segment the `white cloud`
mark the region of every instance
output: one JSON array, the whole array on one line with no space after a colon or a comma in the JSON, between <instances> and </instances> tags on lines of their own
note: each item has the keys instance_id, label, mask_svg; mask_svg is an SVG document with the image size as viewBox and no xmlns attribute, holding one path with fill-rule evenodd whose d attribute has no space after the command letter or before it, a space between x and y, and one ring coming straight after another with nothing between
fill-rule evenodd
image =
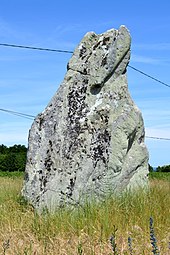
<instances>
[{"instance_id":1,"label":"white cloud","mask_svg":"<svg viewBox=\"0 0 170 255\"><path fill-rule=\"evenodd\" d=\"M13 121L10 119L7 121L1 124L0 129L0 144L4 144L8 146L10 145L17 144L23 144L27 145L28 137L28 132L31 126L32 121L27 120L23 119L22 121L21 117L18 122L14 121Z\"/></svg>"},{"instance_id":2,"label":"white cloud","mask_svg":"<svg viewBox=\"0 0 170 255\"><path fill-rule=\"evenodd\" d=\"M26 133L24 132L21 133L21 131L19 134L15 132L11 133L6 133L4 134L0 133L0 144L5 144L3 145L10 146L15 144L19 144L26 145L28 144L28 138Z\"/></svg>"},{"instance_id":3,"label":"white cloud","mask_svg":"<svg viewBox=\"0 0 170 255\"><path fill-rule=\"evenodd\" d=\"M163 138L170 138L170 125L169 128L167 128L163 125L159 127L147 127L145 128L146 136L149 136Z\"/></svg>"},{"instance_id":4,"label":"white cloud","mask_svg":"<svg viewBox=\"0 0 170 255\"><path fill-rule=\"evenodd\" d=\"M150 57L143 56L132 54L131 58L131 62L138 63L154 64L159 64L161 60L160 60Z\"/></svg>"},{"instance_id":5,"label":"white cloud","mask_svg":"<svg viewBox=\"0 0 170 255\"><path fill-rule=\"evenodd\" d=\"M133 44L134 49L149 50L149 51L152 50L160 51L165 50L163 51L167 50L170 50L170 43L157 43L151 44L147 43L149 44Z\"/></svg>"}]
</instances>

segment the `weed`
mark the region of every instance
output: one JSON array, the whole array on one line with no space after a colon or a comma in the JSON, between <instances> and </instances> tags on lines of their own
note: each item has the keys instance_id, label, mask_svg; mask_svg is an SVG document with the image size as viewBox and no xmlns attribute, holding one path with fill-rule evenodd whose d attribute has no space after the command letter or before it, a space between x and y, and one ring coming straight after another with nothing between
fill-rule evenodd
<instances>
[{"instance_id":1,"label":"weed","mask_svg":"<svg viewBox=\"0 0 170 255\"><path fill-rule=\"evenodd\" d=\"M7 250L8 250L10 246L10 242L11 236L10 238L5 241L4 240L2 247L3 245L3 254L5 255Z\"/></svg>"},{"instance_id":2,"label":"weed","mask_svg":"<svg viewBox=\"0 0 170 255\"><path fill-rule=\"evenodd\" d=\"M133 255L132 245L132 241L131 237L128 237L128 243L129 255Z\"/></svg>"},{"instance_id":3,"label":"weed","mask_svg":"<svg viewBox=\"0 0 170 255\"><path fill-rule=\"evenodd\" d=\"M77 249L78 255L83 255L82 243L80 242L79 241Z\"/></svg>"},{"instance_id":4,"label":"weed","mask_svg":"<svg viewBox=\"0 0 170 255\"><path fill-rule=\"evenodd\" d=\"M154 218L150 217L150 239L152 247L153 248L152 253L155 255L159 255L160 254L157 246L157 240L155 236L153 223L153 219Z\"/></svg>"},{"instance_id":5,"label":"weed","mask_svg":"<svg viewBox=\"0 0 170 255\"><path fill-rule=\"evenodd\" d=\"M118 255L118 252L116 240L116 233L118 229L114 226L114 228L112 234L110 238L110 241L112 249L114 255Z\"/></svg>"}]
</instances>

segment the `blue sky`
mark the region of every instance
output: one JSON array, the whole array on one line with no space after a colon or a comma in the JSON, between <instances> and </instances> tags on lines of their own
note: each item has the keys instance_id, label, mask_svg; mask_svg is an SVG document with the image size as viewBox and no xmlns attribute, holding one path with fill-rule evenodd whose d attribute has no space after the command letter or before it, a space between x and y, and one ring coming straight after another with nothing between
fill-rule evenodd
<instances>
[{"instance_id":1,"label":"blue sky","mask_svg":"<svg viewBox=\"0 0 170 255\"><path fill-rule=\"evenodd\" d=\"M0 15L0 43L16 44L67 50L73 50L87 31L93 31L100 33L112 28L118 29L121 24L126 25L130 31L132 38L132 48L130 65L143 71L169 84L170 84L170 17L169 13L170 7L170 0L165 0L161 1L145 0L139 2L131 1L115 1L111 0L103 1L82 1L30 0L10 0L12 1L1 0ZM4 47L0 46L0 108L36 115L43 110L56 91L63 79L66 71L66 66L71 55L51 52L45 52ZM131 95L133 99L142 112L145 124L146 132L146 136L154 136L170 138L170 88L164 86L128 68L128 82ZM4 144L8 146L15 144L23 144L27 145L28 133L32 123L32 120L22 118L5 113L0 112L0 144ZM154 140L146 138L146 142L150 155L150 164L154 166L161 165L170 164L169 152L170 148L170 141Z\"/></svg>"}]
</instances>

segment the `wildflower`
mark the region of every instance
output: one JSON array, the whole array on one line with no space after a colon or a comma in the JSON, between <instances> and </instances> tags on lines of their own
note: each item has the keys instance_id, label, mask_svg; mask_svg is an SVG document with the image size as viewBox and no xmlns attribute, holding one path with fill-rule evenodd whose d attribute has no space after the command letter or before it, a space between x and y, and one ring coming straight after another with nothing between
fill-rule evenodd
<instances>
[{"instance_id":1,"label":"wildflower","mask_svg":"<svg viewBox=\"0 0 170 255\"><path fill-rule=\"evenodd\" d=\"M157 246L157 240L154 233L153 220L153 219L154 218L150 217L150 239L153 250L152 251L154 255L159 255L160 254Z\"/></svg>"}]
</instances>

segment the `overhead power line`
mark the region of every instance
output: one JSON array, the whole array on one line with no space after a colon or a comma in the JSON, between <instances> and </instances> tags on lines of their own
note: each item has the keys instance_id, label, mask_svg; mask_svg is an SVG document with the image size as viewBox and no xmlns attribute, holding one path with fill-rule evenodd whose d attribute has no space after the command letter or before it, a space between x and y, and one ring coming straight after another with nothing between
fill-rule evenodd
<instances>
[{"instance_id":1,"label":"overhead power line","mask_svg":"<svg viewBox=\"0 0 170 255\"><path fill-rule=\"evenodd\" d=\"M62 53L70 53L70 54L74 52L72 51L64 50L56 49L44 48L38 47L26 46L22 45L8 44L4 43L0 43L0 46L12 47L17 48L28 49L33 50L48 51Z\"/></svg>"},{"instance_id":2,"label":"overhead power line","mask_svg":"<svg viewBox=\"0 0 170 255\"><path fill-rule=\"evenodd\" d=\"M33 50L46 51L62 53L67 53L72 54L73 52L74 51L64 50L56 49L46 48L30 46L21 45L11 44L4 43L0 43L0 46L11 47L15 48L28 49ZM130 65L127 66L132 69L137 72L138 72L143 75L163 85L170 88L170 84L168 84L148 74Z\"/></svg>"},{"instance_id":3,"label":"overhead power line","mask_svg":"<svg viewBox=\"0 0 170 255\"><path fill-rule=\"evenodd\" d=\"M161 84L170 88L170 85L161 81L162 80L157 80L159 79L152 77L154 76L149 75L142 71L130 65L128 65L128 67L142 74L143 75L147 76L146 77L150 78L159 83L161 83Z\"/></svg>"},{"instance_id":4,"label":"overhead power line","mask_svg":"<svg viewBox=\"0 0 170 255\"><path fill-rule=\"evenodd\" d=\"M28 49L33 50L46 51L62 53L67 53L72 54L73 52L74 51L65 50L55 49L47 48L37 47L21 45L10 44L4 43L0 43L0 46L11 47L15 48ZM136 68L130 65L128 65L128 67L151 79L152 79L157 82L165 86L170 88L170 85L166 83L165 83L158 79ZM0 111L7 112L7 113L15 115L21 117L29 119L31 119L31 120L35 118L35 116L23 113L18 112L5 109L0 108ZM147 136L145 137L150 139L165 140L170 140L170 138L157 137L151 136Z\"/></svg>"},{"instance_id":5,"label":"overhead power line","mask_svg":"<svg viewBox=\"0 0 170 255\"><path fill-rule=\"evenodd\" d=\"M27 114L14 111L0 108L0 111L6 112L10 114L14 115L28 119L29 119L33 120L31 119L36 118L32 115Z\"/></svg>"},{"instance_id":6,"label":"overhead power line","mask_svg":"<svg viewBox=\"0 0 170 255\"><path fill-rule=\"evenodd\" d=\"M28 114L23 113L10 110L0 108L0 111L6 112L10 114L15 115L19 117L23 117L24 118L33 120L35 117L35 116ZM170 141L170 138L157 137L151 136L145 136L146 138L153 139L162 140L166 140Z\"/></svg>"},{"instance_id":7,"label":"overhead power line","mask_svg":"<svg viewBox=\"0 0 170 255\"><path fill-rule=\"evenodd\" d=\"M170 138L157 137L151 136L145 136L146 138L160 140L166 140L170 141Z\"/></svg>"}]
</instances>

